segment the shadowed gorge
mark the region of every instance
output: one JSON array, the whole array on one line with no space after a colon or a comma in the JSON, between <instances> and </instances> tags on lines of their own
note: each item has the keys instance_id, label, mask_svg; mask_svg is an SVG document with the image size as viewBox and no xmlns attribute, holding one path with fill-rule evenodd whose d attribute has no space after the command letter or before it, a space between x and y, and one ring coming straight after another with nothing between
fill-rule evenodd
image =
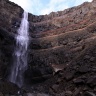
<instances>
[{"instance_id":1,"label":"shadowed gorge","mask_svg":"<svg viewBox=\"0 0 96 96\"><path fill-rule=\"evenodd\" d=\"M27 59L28 63L27 68L22 74L24 78L23 84L22 88L20 88L16 85L8 81L8 77L10 73L12 66L13 62L16 63L13 59L14 58L13 53L15 52L16 46L16 41L15 37L18 35L18 31L17 31L20 27L21 22L22 24L22 15L24 11L21 7L7 0L0 0L0 95L3 96L13 96L11 95L18 96L72 96L95 96L96 94L96 0L94 0L91 2L86 2L76 7L71 7L73 8L66 9L63 11L53 12L48 15L42 15L38 16L28 13L29 31L29 42L27 52L28 56L25 57L24 60ZM27 41L23 42L27 44Z\"/></svg>"}]
</instances>

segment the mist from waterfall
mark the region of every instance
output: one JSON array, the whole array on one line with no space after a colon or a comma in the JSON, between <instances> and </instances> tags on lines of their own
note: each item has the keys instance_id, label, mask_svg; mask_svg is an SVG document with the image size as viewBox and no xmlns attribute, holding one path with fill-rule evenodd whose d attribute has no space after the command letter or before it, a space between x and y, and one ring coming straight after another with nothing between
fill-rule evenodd
<instances>
[{"instance_id":1,"label":"mist from waterfall","mask_svg":"<svg viewBox=\"0 0 96 96\"><path fill-rule=\"evenodd\" d=\"M23 16L20 27L18 30L18 35L16 37L16 47L14 53L13 57L14 55L14 60L13 65L11 70L11 74L9 80L10 78L10 82L12 82L16 84L20 87L22 87L24 80L24 76L23 76L25 71L27 68L27 52L29 40L28 33L29 26L28 19L28 13L24 11Z\"/></svg>"}]
</instances>

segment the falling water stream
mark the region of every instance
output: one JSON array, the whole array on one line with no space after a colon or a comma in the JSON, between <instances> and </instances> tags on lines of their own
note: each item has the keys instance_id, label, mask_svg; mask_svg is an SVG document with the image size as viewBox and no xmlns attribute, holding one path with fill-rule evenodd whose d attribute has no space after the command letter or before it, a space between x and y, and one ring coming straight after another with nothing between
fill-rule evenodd
<instances>
[{"instance_id":1,"label":"falling water stream","mask_svg":"<svg viewBox=\"0 0 96 96\"><path fill-rule=\"evenodd\" d=\"M22 87L24 81L23 74L24 72L27 68L27 52L29 40L28 33L29 26L28 19L28 13L24 11L23 16L20 27L18 30L18 35L16 37L16 47L14 53L14 60L13 65L11 70L10 81L11 82L12 82L16 84L20 87Z\"/></svg>"}]
</instances>

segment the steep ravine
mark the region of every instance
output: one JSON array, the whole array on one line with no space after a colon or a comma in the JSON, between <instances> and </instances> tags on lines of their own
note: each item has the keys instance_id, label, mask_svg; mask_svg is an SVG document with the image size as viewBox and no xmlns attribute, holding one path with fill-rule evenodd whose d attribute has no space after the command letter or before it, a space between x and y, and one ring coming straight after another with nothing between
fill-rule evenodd
<instances>
[{"instance_id":1,"label":"steep ravine","mask_svg":"<svg viewBox=\"0 0 96 96\"><path fill-rule=\"evenodd\" d=\"M17 34L17 30L20 26L21 21L23 12L24 10L19 6L7 0L0 0L0 96L54 96L95 96L96 94L96 0L94 0L91 2L86 2L76 7L70 8L63 11L53 12L48 15L44 15L36 16L32 14L29 13L28 18L29 16L28 22L29 20L29 36L30 42L28 50L28 68L25 72L24 74L25 82L24 80L24 85L22 88L18 88L18 86L9 82L8 79L8 75L10 74L11 66L13 62L13 53L15 49L16 43L15 37Z\"/></svg>"}]
</instances>

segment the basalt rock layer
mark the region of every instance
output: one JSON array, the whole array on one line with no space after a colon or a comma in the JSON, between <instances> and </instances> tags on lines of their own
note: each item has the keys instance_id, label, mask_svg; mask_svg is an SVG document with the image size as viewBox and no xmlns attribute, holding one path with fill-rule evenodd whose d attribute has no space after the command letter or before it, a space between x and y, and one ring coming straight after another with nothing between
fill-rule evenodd
<instances>
[{"instance_id":1,"label":"basalt rock layer","mask_svg":"<svg viewBox=\"0 0 96 96\"><path fill-rule=\"evenodd\" d=\"M32 84L31 91L35 91L49 93L54 96L75 96L79 95L80 96L95 96L96 92L96 80L95 82L96 76L96 27L96 0L91 1L93 2L86 2L81 5L67 9L63 11L53 12L48 15L42 15L38 16L31 14L29 14L29 35L30 41L28 53L29 54L28 59L28 68L25 72L25 83L28 84ZM0 0L0 78L3 80L7 79L8 75L10 74L10 70L13 60L12 56L14 53L14 49L16 45L15 36L17 35L17 31L20 26L20 24L22 17L23 9L15 4L6 0ZM46 79L50 79L46 81L45 82Z\"/></svg>"}]
</instances>

